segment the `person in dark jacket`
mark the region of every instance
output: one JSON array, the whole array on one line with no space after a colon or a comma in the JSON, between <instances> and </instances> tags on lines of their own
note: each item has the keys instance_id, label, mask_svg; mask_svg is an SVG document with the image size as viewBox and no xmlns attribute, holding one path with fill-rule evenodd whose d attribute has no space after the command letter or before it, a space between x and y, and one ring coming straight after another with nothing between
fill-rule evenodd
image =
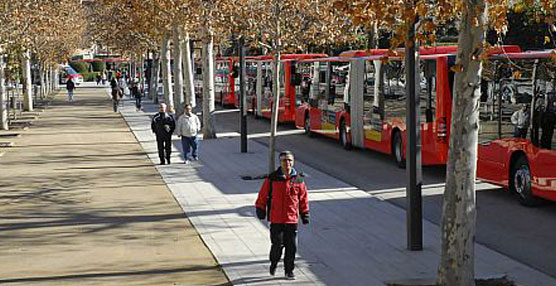
<instances>
[{"instance_id":1,"label":"person in dark jacket","mask_svg":"<svg viewBox=\"0 0 556 286\"><path fill-rule=\"evenodd\" d=\"M66 84L66 88L68 92L68 99L71 103L73 100L73 93L75 88L75 84L72 79L73 78L69 77Z\"/></svg>"},{"instance_id":2,"label":"person in dark jacket","mask_svg":"<svg viewBox=\"0 0 556 286\"><path fill-rule=\"evenodd\" d=\"M122 91L120 87L119 86L117 81L113 78L112 79L110 83L111 89L111 94L113 102L113 107L115 113L116 111L117 113Z\"/></svg>"},{"instance_id":3,"label":"person in dark jacket","mask_svg":"<svg viewBox=\"0 0 556 286\"><path fill-rule=\"evenodd\" d=\"M161 165L170 164L171 148L171 138L176 126L175 125L175 121L173 116L167 112L167 105L164 103L159 103L159 112L153 117L151 125L151 129L156 135L158 151Z\"/></svg>"},{"instance_id":4,"label":"person in dark jacket","mask_svg":"<svg viewBox=\"0 0 556 286\"><path fill-rule=\"evenodd\" d=\"M270 230L271 248L269 257L271 262L269 270L270 274L274 276L279 261L282 255L282 248L285 247L284 266L286 279L291 280L296 279L293 271L295 267L294 263L296 251L296 238L298 222L300 216L303 224L309 223L309 210L307 188L305 184L303 175L298 173L293 167L294 161L293 154L289 151L284 151L279 154L280 162L280 167L274 172L268 175L263 184L259 192L255 205L258 218L263 219L267 218L270 222Z\"/></svg>"},{"instance_id":5,"label":"person in dark jacket","mask_svg":"<svg viewBox=\"0 0 556 286\"><path fill-rule=\"evenodd\" d=\"M131 82L131 87L130 91L133 98L135 98L137 112L138 111L140 110L142 105L141 101L142 97L142 92L140 87L138 86L140 85L133 80Z\"/></svg>"}]
</instances>

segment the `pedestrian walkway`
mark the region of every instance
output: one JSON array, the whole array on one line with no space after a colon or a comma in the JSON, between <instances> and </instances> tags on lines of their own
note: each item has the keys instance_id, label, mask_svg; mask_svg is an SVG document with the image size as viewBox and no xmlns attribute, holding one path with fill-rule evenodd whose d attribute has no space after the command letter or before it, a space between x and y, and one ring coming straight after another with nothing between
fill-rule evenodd
<instances>
[{"instance_id":1,"label":"pedestrian walkway","mask_svg":"<svg viewBox=\"0 0 556 286\"><path fill-rule=\"evenodd\" d=\"M15 144L0 159L0 285L6 285L190 285L229 285L228 280L167 188L154 167L120 115L112 111L111 102L100 88L87 88L85 84L75 91L75 102L67 102L66 92L61 92L31 128L12 140Z\"/></svg>"},{"instance_id":2,"label":"pedestrian walkway","mask_svg":"<svg viewBox=\"0 0 556 286\"><path fill-rule=\"evenodd\" d=\"M180 158L178 138L174 140L173 164L156 167L178 202L234 285L384 285L385 281L413 278L434 278L440 258L440 231L437 225L424 220L424 251L413 252L406 250L406 216L405 211L381 199L329 176L297 161L296 168L306 173L308 182L311 214L311 225L300 225L297 265L296 272L298 279L294 282L283 279L282 263L279 267L275 278L268 275L269 232L267 223L256 218L253 206L261 180L243 180L242 177L260 175L266 172L268 148L253 141L249 142L249 153L239 153L239 140L237 136L220 136L219 139L200 141L200 160L186 166ZM476 273L479 278L506 275L520 285L537 286L549 286L556 285L555 279L481 245L476 245ZM149 128L151 114L136 111L134 107L127 103L121 112L138 140L153 163L158 162L154 137ZM156 110L155 106L144 101L145 110Z\"/></svg>"}]
</instances>

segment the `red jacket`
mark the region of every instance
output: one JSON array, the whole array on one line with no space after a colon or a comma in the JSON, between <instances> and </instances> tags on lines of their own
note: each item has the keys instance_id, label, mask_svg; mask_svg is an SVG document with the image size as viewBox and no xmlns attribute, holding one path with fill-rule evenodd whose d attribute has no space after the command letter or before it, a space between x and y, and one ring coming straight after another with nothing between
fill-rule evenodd
<instances>
[{"instance_id":1,"label":"red jacket","mask_svg":"<svg viewBox=\"0 0 556 286\"><path fill-rule=\"evenodd\" d=\"M265 180L259 192L255 205L259 212L266 212L266 208L269 200L270 183L272 180L272 196L270 204L270 215L268 218L271 223L298 223L299 215L309 213L307 190L303 176L299 175L294 172L291 177L287 177L277 171L270 174Z\"/></svg>"}]
</instances>

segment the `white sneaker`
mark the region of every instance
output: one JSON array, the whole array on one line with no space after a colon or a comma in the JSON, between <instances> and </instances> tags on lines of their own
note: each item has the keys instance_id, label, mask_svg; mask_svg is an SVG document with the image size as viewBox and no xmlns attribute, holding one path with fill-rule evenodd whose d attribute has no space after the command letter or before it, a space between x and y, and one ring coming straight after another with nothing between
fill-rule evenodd
<instances>
[{"instance_id":1,"label":"white sneaker","mask_svg":"<svg viewBox=\"0 0 556 286\"><path fill-rule=\"evenodd\" d=\"M189 164L190 162L190 160L186 159L184 162L184 164Z\"/></svg>"}]
</instances>

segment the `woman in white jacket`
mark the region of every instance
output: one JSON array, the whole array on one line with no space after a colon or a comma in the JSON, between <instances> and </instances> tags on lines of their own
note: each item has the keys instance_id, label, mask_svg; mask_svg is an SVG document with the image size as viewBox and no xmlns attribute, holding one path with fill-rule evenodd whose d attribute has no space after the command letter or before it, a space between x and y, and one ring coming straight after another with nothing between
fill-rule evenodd
<instances>
[{"instance_id":1,"label":"woman in white jacket","mask_svg":"<svg viewBox=\"0 0 556 286\"><path fill-rule=\"evenodd\" d=\"M183 149L184 155L184 160L185 164L189 164L190 160L189 154L191 149L191 155L193 160L198 160L198 140L197 135L201 128L201 123L198 117L192 112L192 108L191 104L186 104L184 107L184 113L179 118L177 122L176 130L176 134L181 137L181 141Z\"/></svg>"}]
</instances>

